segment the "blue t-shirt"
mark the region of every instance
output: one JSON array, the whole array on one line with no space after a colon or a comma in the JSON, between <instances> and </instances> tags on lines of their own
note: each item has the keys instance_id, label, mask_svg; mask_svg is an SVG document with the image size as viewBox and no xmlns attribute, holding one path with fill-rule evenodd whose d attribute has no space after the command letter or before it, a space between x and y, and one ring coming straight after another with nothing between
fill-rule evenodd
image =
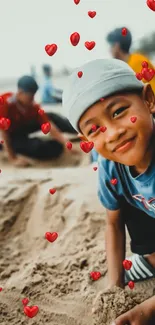
<instances>
[{"instance_id":1,"label":"blue t-shirt","mask_svg":"<svg viewBox=\"0 0 155 325\"><path fill-rule=\"evenodd\" d=\"M128 166L111 161L99 156L98 162L99 182L98 195L100 200L104 207L110 210L114 210L121 209L122 198L125 198L128 203L133 206L141 210L142 210L150 216L155 218L155 158L153 158L148 168L144 173L137 176L133 177ZM118 183L116 185L112 185L110 181L116 178Z\"/></svg>"}]
</instances>

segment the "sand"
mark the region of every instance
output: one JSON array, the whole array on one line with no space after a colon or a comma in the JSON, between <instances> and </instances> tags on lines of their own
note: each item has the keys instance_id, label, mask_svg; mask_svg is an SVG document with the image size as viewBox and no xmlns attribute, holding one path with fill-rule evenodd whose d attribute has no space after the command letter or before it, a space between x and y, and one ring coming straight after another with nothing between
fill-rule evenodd
<instances>
[{"instance_id":1,"label":"sand","mask_svg":"<svg viewBox=\"0 0 155 325\"><path fill-rule=\"evenodd\" d=\"M124 291L118 288L111 291L105 292L107 281L107 271L104 235L105 223L105 211L98 199L96 190L97 184L97 175L98 171L94 171L92 165L88 165L90 156L79 151L79 155L73 156L69 154L54 162L42 165L36 162L33 167L25 169L17 169L8 165L5 159L1 157L0 208L0 285L3 289L0 293L0 324L5 325L27 325L42 325L46 324L53 325L107 325L119 315L152 295L153 284L149 285L147 283L136 287L133 291L129 290ZM22 298L28 298L30 306L35 305L39 306L39 312L32 320L23 313ZM45 232L58 232L58 237L56 241L50 244L45 238ZM100 271L102 276L98 281L91 280L89 273L93 271ZM55 187L58 191L53 195L49 194L49 189ZM92 316L92 308L94 304L96 311ZM129 255L129 239L127 245Z\"/></svg>"}]
</instances>

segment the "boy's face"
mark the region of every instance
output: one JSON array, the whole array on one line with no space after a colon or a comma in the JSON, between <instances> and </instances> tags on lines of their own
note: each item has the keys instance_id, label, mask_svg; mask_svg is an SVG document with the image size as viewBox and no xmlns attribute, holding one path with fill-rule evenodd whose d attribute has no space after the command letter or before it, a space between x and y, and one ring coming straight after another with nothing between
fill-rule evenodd
<instances>
[{"instance_id":1,"label":"boy's face","mask_svg":"<svg viewBox=\"0 0 155 325\"><path fill-rule=\"evenodd\" d=\"M31 93L25 92L21 90L19 90L18 93L18 98L20 102L24 105L28 106L32 104L34 99L34 95Z\"/></svg>"},{"instance_id":2,"label":"boy's face","mask_svg":"<svg viewBox=\"0 0 155 325\"><path fill-rule=\"evenodd\" d=\"M102 156L109 160L115 161L128 166L138 166L145 158L145 156L149 148L150 140L152 136L154 127L153 126L153 122L152 115L155 111L155 99L151 88L149 85L145 85L141 97L136 94L123 94L111 96L103 101L99 101L88 109L81 118L79 122L79 127L83 135L83 140L89 141L93 141L95 150ZM107 128L105 132L100 132L101 125ZM131 121L131 117L135 117L138 119L133 124ZM91 130L92 125L96 125L97 129L95 132Z\"/></svg>"}]
</instances>

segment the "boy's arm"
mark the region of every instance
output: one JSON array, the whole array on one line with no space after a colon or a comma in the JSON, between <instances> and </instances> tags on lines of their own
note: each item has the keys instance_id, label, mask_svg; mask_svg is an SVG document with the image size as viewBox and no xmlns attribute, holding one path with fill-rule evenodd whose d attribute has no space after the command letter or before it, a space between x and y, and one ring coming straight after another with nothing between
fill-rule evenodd
<instances>
[{"instance_id":1,"label":"boy's arm","mask_svg":"<svg viewBox=\"0 0 155 325\"><path fill-rule=\"evenodd\" d=\"M125 225L122 221L121 218L121 214L120 210L110 211L112 210L106 210L107 212L107 216L106 237L106 252L107 256L108 272L108 278L109 286L113 286L116 285L120 287L124 288L124 272L123 265L122 263L125 258L125 245L126 241L125 234Z\"/></svg>"}]
</instances>

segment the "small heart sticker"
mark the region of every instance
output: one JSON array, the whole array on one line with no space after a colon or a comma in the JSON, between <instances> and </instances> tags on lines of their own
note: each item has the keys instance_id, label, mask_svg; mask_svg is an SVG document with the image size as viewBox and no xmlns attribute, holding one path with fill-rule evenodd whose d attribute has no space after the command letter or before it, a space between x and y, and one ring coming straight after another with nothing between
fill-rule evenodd
<instances>
[{"instance_id":1,"label":"small heart sticker","mask_svg":"<svg viewBox=\"0 0 155 325\"><path fill-rule=\"evenodd\" d=\"M5 131L8 130L11 124L11 123L10 119L2 117L0 119L0 129L5 130Z\"/></svg>"},{"instance_id":2,"label":"small heart sticker","mask_svg":"<svg viewBox=\"0 0 155 325\"><path fill-rule=\"evenodd\" d=\"M132 262L129 260L124 260L123 262L123 266L125 270L130 270L132 266Z\"/></svg>"},{"instance_id":3,"label":"small heart sticker","mask_svg":"<svg viewBox=\"0 0 155 325\"><path fill-rule=\"evenodd\" d=\"M137 117L131 117L130 119L132 123L135 123L137 119Z\"/></svg>"},{"instance_id":4,"label":"small heart sticker","mask_svg":"<svg viewBox=\"0 0 155 325\"><path fill-rule=\"evenodd\" d=\"M22 303L25 307L29 302L29 299L28 298L24 298L23 300L22 298Z\"/></svg>"},{"instance_id":5,"label":"small heart sticker","mask_svg":"<svg viewBox=\"0 0 155 325\"><path fill-rule=\"evenodd\" d=\"M51 195L55 194L56 190L55 188L51 188L53 189L49 189L50 194L53 194Z\"/></svg>"},{"instance_id":6,"label":"small heart sticker","mask_svg":"<svg viewBox=\"0 0 155 325\"><path fill-rule=\"evenodd\" d=\"M100 129L100 131L104 133L107 129L105 126L101 126Z\"/></svg>"},{"instance_id":7,"label":"small heart sticker","mask_svg":"<svg viewBox=\"0 0 155 325\"><path fill-rule=\"evenodd\" d=\"M142 64L143 69L144 68L148 68L148 62L147 61L143 61Z\"/></svg>"},{"instance_id":8,"label":"small heart sticker","mask_svg":"<svg viewBox=\"0 0 155 325\"><path fill-rule=\"evenodd\" d=\"M90 41L86 41L85 43L85 47L89 50L91 50L95 47L96 43L93 41L88 42Z\"/></svg>"},{"instance_id":9,"label":"small heart sticker","mask_svg":"<svg viewBox=\"0 0 155 325\"><path fill-rule=\"evenodd\" d=\"M49 133L49 132L51 128L51 124L48 122L43 124L42 123L41 128L42 132L45 134Z\"/></svg>"},{"instance_id":10,"label":"small heart sticker","mask_svg":"<svg viewBox=\"0 0 155 325\"><path fill-rule=\"evenodd\" d=\"M147 2L146 2L148 7L153 11L155 11L155 0L147 0Z\"/></svg>"},{"instance_id":11,"label":"small heart sticker","mask_svg":"<svg viewBox=\"0 0 155 325\"><path fill-rule=\"evenodd\" d=\"M51 232L46 232L45 237L49 242L54 242L58 237L58 233L57 232L49 233Z\"/></svg>"},{"instance_id":12,"label":"small heart sticker","mask_svg":"<svg viewBox=\"0 0 155 325\"><path fill-rule=\"evenodd\" d=\"M141 72L142 75L145 80L149 82L150 81L152 80L155 75L155 70L146 68L143 68Z\"/></svg>"},{"instance_id":13,"label":"small heart sticker","mask_svg":"<svg viewBox=\"0 0 155 325\"><path fill-rule=\"evenodd\" d=\"M91 271L90 276L94 281L98 280L101 276L101 273L99 272L92 272Z\"/></svg>"},{"instance_id":14,"label":"small heart sticker","mask_svg":"<svg viewBox=\"0 0 155 325\"><path fill-rule=\"evenodd\" d=\"M81 149L86 153L88 153L93 149L94 145L94 143L93 142L89 142L81 141L80 144Z\"/></svg>"},{"instance_id":15,"label":"small heart sticker","mask_svg":"<svg viewBox=\"0 0 155 325\"><path fill-rule=\"evenodd\" d=\"M45 50L46 52L49 56L53 56L56 52L58 48L56 44L53 44L49 45L49 44L45 46Z\"/></svg>"},{"instance_id":16,"label":"small heart sticker","mask_svg":"<svg viewBox=\"0 0 155 325\"><path fill-rule=\"evenodd\" d=\"M74 2L77 6L80 2L80 0L74 0Z\"/></svg>"},{"instance_id":17,"label":"small heart sticker","mask_svg":"<svg viewBox=\"0 0 155 325\"><path fill-rule=\"evenodd\" d=\"M144 79L143 78L142 73L137 73L135 74L137 79L140 80Z\"/></svg>"},{"instance_id":18,"label":"small heart sticker","mask_svg":"<svg viewBox=\"0 0 155 325\"><path fill-rule=\"evenodd\" d=\"M38 112L38 114L42 116L43 114L44 116L44 112L45 113L43 109L39 109Z\"/></svg>"},{"instance_id":19,"label":"small heart sticker","mask_svg":"<svg viewBox=\"0 0 155 325\"><path fill-rule=\"evenodd\" d=\"M115 178L110 181L110 182L112 185L116 185L118 182L119 181Z\"/></svg>"},{"instance_id":20,"label":"small heart sticker","mask_svg":"<svg viewBox=\"0 0 155 325\"><path fill-rule=\"evenodd\" d=\"M90 18L94 18L96 15L96 11L88 11L88 14Z\"/></svg>"},{"instance_id":21,"label":"small heart sticker","mask_svg":"<svg viewBox=\"0 0 155 325\"><path fill-rule=\"evenodd\" d=\"M70 39L71 43L73 46L77 46L80 40L80 36L79 33L75 32L76 33L71 34Z\"/></svg>"},{"instance_id":22,"label":"small heart sticker","mask_svg":"<svg viewBox=\"0 0 155 325\"><path fill-rule=\"evenodd\" d=\"M95 172L98 168L99 167L93 167L93 169Z\"/></svg>"},{"instance_id":23,"label":"small heart sticker","mask_svg":"<svg viewBox=\"0 0 155 325\"><path fill-rule=\"evenodd\" d=\"M92 125L91 130L92 128L93 133L94 132L97 130L97 126L96 125Z\"/></svg>"},{"instance_id":24,"label":"small heart sticker","mask_svg":"<svg viewBox=\"0 0 155 325\"><path fill-rule=\"evenodd\" d=\"M125 36L126 36L128 31L127 28L122 28L122 35Z\"/></svg>"},{"instance_id":25,"label":"small heart sticker","mask_svg":"<svg viewBox=\"0 0 155 325\"><path fill-rule=\"evenodd\" d=\"M73 149L72 148L72 143L68 141L66 144L66 148L69 150Z\"/></svg>"},{"instance_id":26,"label":"small heart sticker","mask_svg":"<svg viewBox=\"0 0 155 325\"><path fill-rule=\"evenodd\" d=\"M77 74L80 79L83 75L83 72L81 71L80 70Z\"/></svg>"},{"instance_id":27,"label":"small heart sticker","mask_svg":"<svg viewBox=\"0 0 155 325\"><path fill-rule=\"evenodd\" d=\"M0 286L0 293L3 289L2 286L1 288Z\"/></svg>"},{"instance_id":28,"label":"small heart sticker","mask_svg":"<svg viewBox=\"0 0 155 325\"><path fill-rule=\"evenodd\" d=\"M0 96L0 106L3 105L4 105L4 100L2 96Z\"/></svg>"},{"instance_id":29,"label":"small heart sticker","mask_svg":"<svg viewBox=\"0 0 155 325\"><path fill-rule=\"evenodd\" d=\"M25 306L24 309L24 313L30 318L32 318L36 316L39 310L38 306Z\"/></svg>"},{"instance_id":30,"label":"small heart sticker","mask_svg":"<svg viewBox=\"0 0 155 325\"><path fill-rule=\"evenodd\" d=\"M135 285L133 281L129 281L128 285L130 289L133 289Z\"/></svg>"}]
</instances>

